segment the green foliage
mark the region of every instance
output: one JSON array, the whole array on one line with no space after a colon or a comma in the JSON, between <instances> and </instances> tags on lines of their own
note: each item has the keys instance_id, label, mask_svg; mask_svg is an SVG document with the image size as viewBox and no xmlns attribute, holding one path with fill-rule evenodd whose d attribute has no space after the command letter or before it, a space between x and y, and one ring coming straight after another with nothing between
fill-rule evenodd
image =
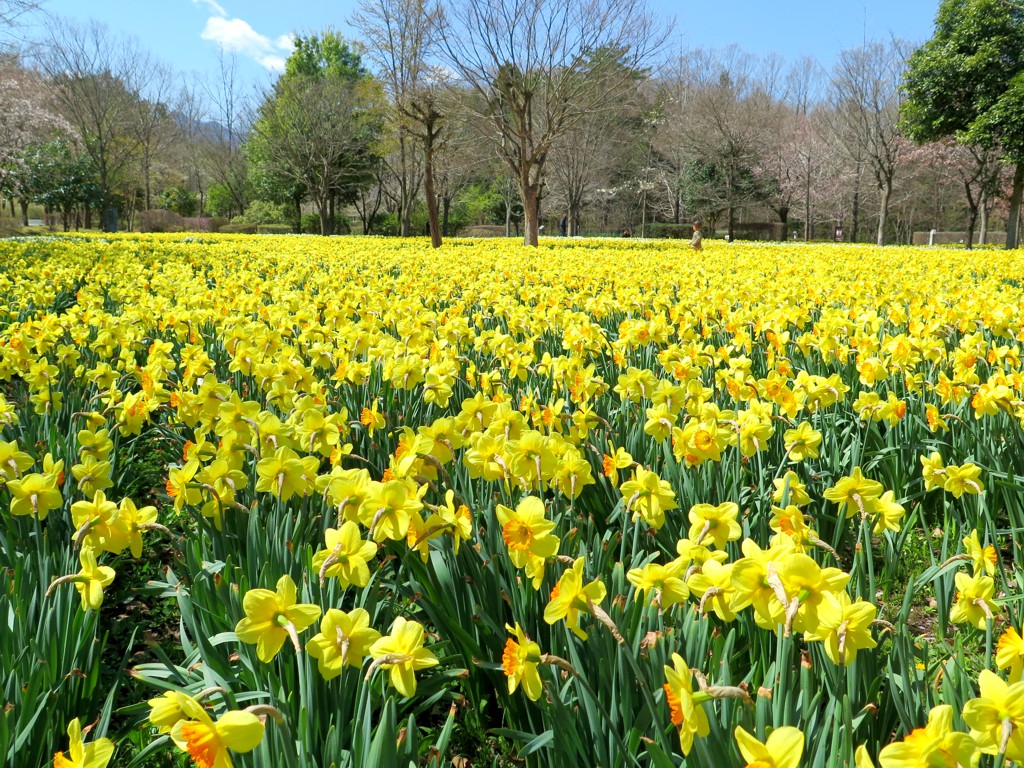
<instances>
[{"instance_id":1,"label":"green foliage","mask_svg":"<svg viewBox=\"0 0 1024 768\"><path fill-rule=\"evenodd\" d=\"M181 186L176 186L164 190L159 199L159 207L176 213L183 217L190 217L195 216L199 209L199 199L197 194Z\"/></svg>"},{"instance_id":2,"label":"green foliage","mask_svg":"<svg viewBox=\"0 0 1024 768\"><path fill-rule=\"evenodd\" d=\"M63 140L55 140L50 142L32 147L26 154L24 173L26 177L23 186L32 200L53 211L68 213L78 205L99 206L100 196L95 172L88 157L77 154L69 143Z\"/></svg>"},{"instance_id":3,"label":"green foliage","mask_svg":"<svg viewBox=\"0 0 1024 768\"><path fill-rule=\"evenodd\" d=\"M207 191L206 209L212 216L219 217L230 218L235 211L235 205L233 197L230 191L226 186L219 184L214 184Z\"/></svg>"},{"instance_id":4,"label":"green foliage","mask_svg":"<svg viewBox=\"0 0 1024 768\"><path fill-rule=\"evenodd\" d=\"M292 226L288 224L262 224L257 227L257 232L260 234L290 234L294 231Z\"/></svg>"},{"instance_id":5,"label":"green foliage","mask_svg":"<svg viewBox=\"0 0 1024 768\"><path fill-rule=\"evenodd\" d=\"M369 72L363 65L361 56L357 49L346 41L334 30L327 30L318 35L298 36L294 38L294 49L287 61L281 83L298 76L341 80L353 84L369 76Z\"/></svg>"},{"instance_id":6,"label":"green foliage","mask_svg":"<svg viewBox=\"0 0 1024 768\"><path fill-rule=\"evenodd\" d=\"M300 232L306 234L317 234L320 232L321 224L319 215L315 214L302 214L300 221Z\"/></svg>"},{"instance_id":7,"label":"green foliage","mask_svg":"<svg viewBox=\"0 0 1024 768\"><path fill-rule=\"evenodd\" d=\"M264 200L253 200L244 213L231 219L231 225L253 225L276 224L286 224L289 218L288 213L283 205Z\"/></svg>"},{"instance_id":8,"label":"green foliage","mask_svg":"<svg viewBox=\"0 0 1024 768\"><path fill-rule=\"evenodd\" d=\"M910 56L905 83L907 98L903 110L903 128L916 141L929 141L951 136L986 146L1002 145L1016 159L1024 159L1024 133L1019 127L1024 120L1024 88L1020 87L1020 79L1024 71L1024 5L1002 0L943 0L937 16L934 36Z\"/></svg>"}]
</instances>

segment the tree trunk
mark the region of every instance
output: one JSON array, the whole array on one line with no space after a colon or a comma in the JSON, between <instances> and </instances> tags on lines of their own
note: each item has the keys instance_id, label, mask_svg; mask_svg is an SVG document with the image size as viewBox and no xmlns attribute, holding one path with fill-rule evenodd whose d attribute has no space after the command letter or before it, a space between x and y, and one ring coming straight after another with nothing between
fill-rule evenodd
<instances>
[{"instance_id":1,"label":"tree trunk","mask_svg":"<svg viewBox=\"0 0 1024 768\"><path fill-rule=\"evenodd\" d=\"M1021 204L1024 197L1024 160L1017 163L1014 174L1012 191L1009 203L1009 211L1006 230L1006 249L1014 249L1018 247L1018 226Z\"/></svg>"},{"instance_id":2,"label":"tree trunk","mask_svg":"<svg viewBox=\"0 0 1024 768\"><path fill-rule=\"evenodd\" d=\"M327 234L334 234L335 216L335 194L333 192L329 193L328 214L328 224L329 230Z\"/></svg>"},{"instance_id":3,"label":"tree trunk","mask_svg":"<svg viewBox=\"0 0 1024 768\"><path fill-rule=\"evenodd\" d=\"M143 166L145 193L145 206L146 210L151 210L151 171L148 150L144 156Z\"/></svg>"},{"instance_id":4,"label":"tree trunk","mask_svg":"<svg viewBox=\"0 0 1024 768\"><path fill-rule=\"evenodd\" d=\"M788 226L789 206L782 206L778 211L781 227L781 240L785 242L788 238Z\"/></svg>"},{"instance_id":5,"label":"tree trunk","mask_svg":"<svg viewBox=\"0 0 1024 768\"><path fill-rule=\"evenodd\" d=\"M295 209L297 218L297 229L298 233L302 234L302 221L301 200L297 195L293 197L293 201L295 205Z\"/></svg>"},{"instance_id":6,"label":"tree trunk","mask_svg":"<svg viewBox=\"0 0 1024 768\"><path fill-rule=\"evenodd\" d=\"M318 210L320 219L321 235L325 236L330 234L330 227L329 208L327 202L322 200L318 202Z\"/></svg>"},{"instance_id":7,"label":"tree trunk","mask_svg":"<svg viewBox=\"0 0 1024 768\"><path fill-rule=\"evenodd\" d=\"M29 203L27 198L23 198L19 201L21 210L22 226L28 227L28 213Z\"/></svg>"},{"instance_id":8,"label":"tree trunk","mask_svg":"<svg viewBox=\"0 0 1024 768\"><path fill-rule=\"evenodd\" d=\"M885 229L887 222L888 210L892 186L890 181L880 186L881 195L878 230L877 233L877 245L881 246L885 245Z\"/></svg>"},{"instance_id":9,"label":"tree trunk","mask_svg":"<svg viewBox=\"0 0 1024 768\"><path fill-rule=\"evenodd\" d=\"M979 192L979 197L976 201L971 191L971 187L969 181L965 179L964 183L968 206L968 222L966 242L966 248L969 250L973 248L975 225L976 225L979 209L979 205L983 203L983 192ZM936 230L937 228L938 219L936 215Z\"/></svg>"},{"instance_id":10,"label":"tree trunk","mask_svg":"<svg viewBox=\"0 0 1024 768\"><path fill-rule=\"evenodd\" d=\"M965 247L969 250L973 248L975 228L978 216L978 206L976 205L972 207L969 207L968 212L967 233L965 241Z\"/></svg>"},{"instance_id":11,"label":"tree trunk","mask_svg":"<svg viewBox=\"0 0 1024 768\"><path fill-rule=\"evenodd\" d=\"M858 242L859 216L859 186L854 189L852 208L852 221L850 242Z\"/></svg>"},{"instance_id":12,"label":"tree trunk","mask_svg":"<svg viewBox=\"0 0 1024 768\"><path fill-rule=\"evenodd\" d=\"M730 206L728 210L728 239L731 244L735 239L735 207Z\"/></svg>"},{"instance_id":13,"label":"tree trunk","mask_svg":"<svg viewBox=\"0 0 1024 768\"><path fill-rule=\"evenodd\" d=\"M16 217L15 200L12 196L9 200L10 210L12 219Z\"/></svg>"},{"instance_id":14,"label":"tree trunk","mask_svg":"<svg viewBox=\"0 0 1024 768\"><path fill-rule=\"evenodd\" d=\"M861 163L858 158L856 165L855 183L852 204L852 224L850 242L857 242L859 238L860 210L860 199Z\"/></svg>"},{"instance_id":15,"label":"tree trunk","mask_svg":"<svg viewBox=\"0 0 1024 768\"><path fill-rule=\"evenodd\" d=\"M442 243L442 236L439 221L438 202L434 187L433 164L433 141L432 128L428 125L424 149L424 191L428 212L428 225L430 233L432 248L439 248Z\"/></svg>"},{"instance_id":16,"label":"tree trunk","mask_svg":"<svg viewBox=\"0 0 1024 768\"><path fill-rule=\"evenodd\" d=\"M521 186L524 215L524 245L537 247L539 243L539 184L526 181Z\"/></svg>"},{"instance_id":17,"label":"tree trunk","mask_svg":"<svg viewBox=\"0 0 1024 768\"><path fill-rule=\"evenodd\" d=\"M506 214L505 221L505 237L511 237L511 215L512 205L510 200L506 198L505 203L505 210Z\"/></svg>"},{"instance_id":18,"label":"tree trunk","mask_svg":"<svg viewBox=\"0 0 1024 768\"><path fill-rule=\"evenodd\" d=\"M810 172L808 168L806 176L807 179L805 187L804 206L804 214L805 218L804 225L804 241L809 243L811 236L811 222L812 218L811 205L811 189Z\"/></svg>"},{"instance_id":19,"label":"tree trunk","mask_svg":"<svg viewBox=\"0 0 1024 768\"><path fill-rule=\"evenodd\" d=\"M987 241L988 219L988 199L986 194L983 190L980 198L979 207L980 225L979 229L978 244L983 246Z\"/></svg>"}]
</instances>

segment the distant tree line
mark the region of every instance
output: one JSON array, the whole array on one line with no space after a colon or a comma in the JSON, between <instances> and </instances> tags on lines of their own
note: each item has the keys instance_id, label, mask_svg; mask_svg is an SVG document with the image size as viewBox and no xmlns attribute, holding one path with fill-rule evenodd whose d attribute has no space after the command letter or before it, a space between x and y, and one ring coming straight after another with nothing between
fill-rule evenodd
<instances>
[{"instance_id":1,"label":"distant tree line","mask_svg":"<svg viewBox=\"0 0 1024 768\"><path fill-rule=\"evenodd\" d=\"M1024 5L1003 0L943 0L932 39L917 48L903 41L872 42L840 53L829 71L810 57L792 61L729 49L668 52L668 27L639 0L362 0L349 21L360 37L348 41L332 28L297 36L284 70L263 93L244 88L234 58L222 52L216 74L203 80L173 72L133 40L121 38L97 23L48 22L49 38L0 55L0 194L9 217L26 224L33 205L66 228L137 226L140 212L163 208L186 217L215 217L239 226L277 225L300 232L430 235L435 245L456 232L487 226L521 235L528 246L562 226L568 235L624 232L650 236L684 236L695 219L718 236L906 242L915 230L963 230L968 246L1003 226L1009 247L1016 246L1024 170ZM0 2L0 24L9 33L34 3Z\"/></svg>"}]
</instances>

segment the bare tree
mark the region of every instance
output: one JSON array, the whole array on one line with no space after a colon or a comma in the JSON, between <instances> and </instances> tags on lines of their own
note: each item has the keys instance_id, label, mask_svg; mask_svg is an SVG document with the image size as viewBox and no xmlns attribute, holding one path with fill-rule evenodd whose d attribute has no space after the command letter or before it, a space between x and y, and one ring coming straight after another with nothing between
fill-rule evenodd
<instances>
[{"instance_id":1,"label":"bare tree","mask_svg":"<svg viewBox=\"0 0 1024 768\"><path fill-rule=\"evenodd\" d=\"M894 178L900 159L902 136L898 126L900 106L902 99L901 83L906 61L906 45L897 40L888 44L870 43L860 48L842 51L834 69L832 79L832 98L836 132L851 158L858 162L863 158L875 180L879 193L878 246L885 243L886 223Z\"/></svg>"},{"instance_id":2,"label":"bare tree","mask_svg":"<svg viewBox=\"0 0 1024 768\"><path fill-rule=\"evenodd\" d=\"M239 213L243 212L249 200L248 164L241 147L249 129L251 108L240 84L237 56L220 49L218 61L218 74L205 83L205 94L210 104L209 123L203 131L202 151L204 164L212 182L224 188L230 197L233 210Z\"/></svg>"},{"instance_id":3,"label":"bare tree","mask_svg":"<svg viewBox=\"0 0 1024 768\"><path fill-rule=\"evenodd\" d=\"M171 148L181 140L181 128L169 107L175 80L173 72L163 63L154 62L148 74L146 97L140 99L136 105L135 113L130 122L130 129L139 146L141 170L144 190L144 205L146 210L152 209L152 180L154 163L158 162Z\"/></svg>"},{"instance_id":4,"label":"bare tree","mask_svg":"<svg viewBox=\"0 0 1024 768\"><path fill-rule=\"evenodd\" d=\"M443 70L429 65L438 23L438 10L428 6L427 0L362 0L351 21L367 40L367 56L375 63L395 111L398 151L399 210L402 236L409 235L409 217L418 187L419 164L411 161L409 139L417 139L422 148L422 179L428 211L428 220L433 247L441 246L441 229L439 221L434 162L444 123L445 78Z\"/></svg>"},{"instance_id":5,"label":"bare tree","mask_svg":"<svg viewBox=\"0 0 1024 768\"><path fill-rule=\"evenodd\" d=\"M37 10L43 5L42 0L0 0L0 30L6 31L20 24L24 16Z\"/></svg>"},{"instance_id":6,"label":"bare tree","mask_svg":"<svg viewBox=\"0 0 1024 768\"><path fill-rule=\"evenodd\" d=\"M721 50L698 50L689 53L680 64L680 74L689 85L681 137L697 167L702 181L698 197L711 217L718 211L727 213L729 239L735 238L736 211L763 194L762 181L770 165L761 162L769 153L769 146L776 140L777 128L785 112L778 63L773 57L762 61L734 46Z\"/></svg>"},{"instance_id":7,"label":"bare tree","mask_svg":"<svg viewBox=\"0 0 1024 768\"><path fill-rule=\"evenodd\" d=\"M140 155L141 143L134 129L140 101L153 65L148 56L133 40L114 37L106 27L96 22L80 25L67 21L53 21L48 45L41 58L41 64L58 107L76 132L96 171L104 213L110 208L115 194ZM104 228L113 223L104 215Z\"/></svg>"},{"instance_id":8,"label":"bare tree","mask_svg":"<svg viewBox=\"0 0 1024 768\"><path fill-rule=\"evenodd\" d=\"M656 24L643 0L458 0L443 5L437 24L443 59L477 95L476 111L490 123L492 142L518 182L524 213L524 244L537 246L539 230L539 204L543 188L545 166L554 142L586 115L615 108L626 89L664 40L668 30Z\"/></svg>"}]
</instances>

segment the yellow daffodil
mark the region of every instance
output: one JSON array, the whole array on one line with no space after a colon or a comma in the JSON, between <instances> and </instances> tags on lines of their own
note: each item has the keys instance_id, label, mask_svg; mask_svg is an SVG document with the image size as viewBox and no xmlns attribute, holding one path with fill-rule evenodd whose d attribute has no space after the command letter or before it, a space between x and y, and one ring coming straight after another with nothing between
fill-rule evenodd
<instances>
[{"instance_id":1,"label":"yellow daffodil","mask_svg":"<svg viewBox=\"0 0 1024 768\"><path fill-rule=\"evenodd\" d=\"M996 666L1002 670L1007 670L1008 678L1011 683L1020 682L1024 676L1024 640L1019 632L1013 627L1008 627L998 639L996 654Z\"/></svg>"},{"instance_id":2,"label":"yellow daffodil","mask_svg":"<svg viewBox=\"0 0 1024 768\"><path fill-rule=\"evenodd\" d=\"M538 700L542 692L542 683L539 673L538 665L541 661L541 651L539 645L528 638L517 622L514 627L506 625L506 629L515 636L507 639L502 656L502 668L508 680L508 690L511 695L521 685L524 692L531 701Z\"/></svg>"},{"instance_id":3,"label":"yellow daffodil","mask_svg":"<svg viewBox=\"0 0 1024 768\"><path fill-rule=\"evenodd\" d=\"M998 611L998 607L993 599L995 592L995 584L992 578L984 575L971 576L961 572L956 574L955 581L957 592L957 600L950 612L950 620L956 624L968 623L982 630Z\"/></svg>"},{"instance_id":4,"label":"yellow daffodil","mask_svg":"<svg viewBox=\"0 0 1024 768\"><path fill-rule=\"evenodd\" d=\"M706 737L710 732L710 726L707 716L699 702L695 700L691 682L691 671L680 654L672 653L673 666L663 666L666 682L663 687L670 711L672 724L678 731L681 751L685 757L691 752L695 736Z\"/></svg>"},{"instance_id":5,"label":"yellow daffodil","mask_svg":"<svg viewBox=\"0 0 1024 768\"><path fill-rule=\"evenodd\" d=\"M820 445L822 441L822 434L811 426L809 422L803 421L795 429L787 430L784 434L784 446L791 460L799 462L809 458L818 458Z\"/></svg>"},{"instance_id":6,"label":"yellow daffodil","mask_svg":"<svg viewBox=\"0 0 1024 768\"><path fill-rule=\"evenodd\" d=\"M433 653L424 647L424 629L421 624L398 617L395 621L390 634L379 639L371 645L370 650L375 665L390 671L390 683L402 696L409 697L415 695L417 684L415 672L435 666L440 662Z\"/></svg>"},{"instance_id":7,"label":"yellow daffodil","mask_svg":"<svg viewBox=\"0 0 1024 768\"><path fill-rule=\"evenodd\" d=\"M1024 761L1024 682L1008 683L989 670L983 670L979 676L979 697L970 700L964 705L963 717L982 753L993 755L1003 752L1007 761Z\"/></svg>"},{"instance_id":8,"label":"yellow daffodil","mask_svg":"<svg viewBox=\"0 0 1024 768\"><path fill-rule=\"evenodd\" d=\"M665 512L677 508L675 494L668 482L663 480L654 472L638 466L634 479L622 484L620 491L626 500L626 510L634 513L634 520L641 517L655 530L660 529L665 521Z\"/></svg>"},{"instance_id":9,"label":"yellow daffodil","mask_svg":"<svg viewBox=\"0 0 1024 768\"><path fill-rule=\"evenodd\" d=\"M89 545L85 543L79 553L81 569L75 576L73 581L80 596L83 610L97 610L101 607L104 595L103 590L112 583L116 575L114 568L98 565L96 551Z\"/></svg>"},{"instance_id":10,"label":"yellow daffodil","mask_svg":"<svg viewBox=\"0 0 1024 768\"><path fill-rule=\"evenodd\" d=\"M627 572L627 581L643 593L654 592L659 604L662 608L668 608L675 604L684 602L689 596L689 589L683 579L684 574L681 562L674 561L668 565L650 563L641 568L632 569Z\"/></svg>"},{"instance_id":11,"label":"yellow daffodil","mask_svg":"<svg viewBox=\"0 0 1024 768\"><path fill-rule=\"evenodd\" d=\"M804 506L810 502L810 497L806 490L806 486L795 472L789 470L780 478L773 479L774 490L772 500L777 504L782 504L785 500L787 505Z\"/></svg>"},{"instance_id":12,"label":"yellow daffodil","mask_svg":"<svg viewBox=\"0 0 1024 768\"><path fill-rule=\"evenodd\" d=\"M325 531L325 548L315 553L312 560L312 567L322 578L338 578L342 587L353 585L361 589L369 583L370 577L368 561L376 555L378 547L376 543L361 539L359 526L351 521L345 521L339 529L329 528Z\"/></svg>"},{"instance_id":13,"label":"yellow daffodil","mask_svg":"<svg viewBox=\"0 0 1024 768\"><path fill-rule=\"evenodd\" d=\"M702 611L712 610L722 621L729 622L735 618L735 612L732 607L736 591L732 579L733 564L724 565L716 560L708 560L702 565L700 570L689 577L687 585L692 595L700 600L700 607Z\"/></svg>"},{"instance_id":14,"label":"yellow daffodil","mask_svg":"<svg viewBox=\"0 0 1024 768\"><path fill-rule=\"evenodd\" d=\"M796 727L784 726L774 729L763 744L740 726L736 726L734 733L739 750L746 763L746 768L798 768L803 752L805 738L803 732Z\"/></svg>"},{"instance_id":15,"label":"yellow daffodil","mask_svg":"<svg viewBox=\"0 0 1024 768\"><path fill-rule=\"evenodd\" d=\"M859 511L863 514L869 512L871 502L880 497L883 491L882 483L864 478L860 467L855 467L850 476L841 478L834 487L824 492L823 497L840 505L840 511L846 510L846 517L851 517Z\"/></svg>"},{"instance_id":16,"label":"yellow daffodil","mask_svg":"<svg viewBox=\"0 0 1024 768\"><path fill-rule=\"evenodd\" d=\"M944 490L953 494L954 498L959 498L966 493L970 495L982 493L985 489L980 479L981 468L972 463L961 465L949 465L945 467L945 479L943 485Z\"/></svg>"},{"instance_id":17,"label":"yellow daffodil","mask_svg":"<svg viewBox=\"0 0 1024 768\"><path fill-rule=\"evenodd\" d=\"M989 576L995 576L998 559L995 547L991 545L982 547L976 528L969 535L963 538L962 542L965 548L965 552L972 562L975 576L983 573Z\"/></svg>"},{"instance_id":18,"label":"yellow daffodil","mask_svg":"<svg viewBox=\"0 0 1024 768\"><path fill-rule=\"evenodd\" d=\"M732 502L725 502L716 506L708 504L697 504L690 508L689 515L690 526L688 537L697 544L711 544L719 549L723 549L727 542L738 540L742 535L742 529L738 522L739 506Z\"/></svg>"},{"instance_id":19,"label":"yellow daffodil","mask_svg":"<svg viewBox=\"0 0 1024 768\"><path fill-rule=\"evenodd\" d=\"M54 755L53 764L54 768L106 768L113 755L115 747L112 741L106 738L101 738L87 744L83 743L82 729L78 718L74 718L68 725L67 732L70 744L66 755L62 750Z\"/></svg>"},{"instance_id":20,"label":"yellow daffodil","mask_svg":"<svg viewBox=\"0 0 1024 768\"><path fill-rule=\"evenodd\" d=\"M35 515L40 521L45 520L49 512L62 506L64 501L58 486L56 477L48 474L39 474L33 473L8 481L7 487L11 495L10 513L15 516L26 515Z\"/></svg>"},{"instance_id":21,"label":"yellow daffodil","mask_svg":"<svg viewBox=\"0 0 1024 768\"><path fill-rule=\"evenodd\" d=\"M559 538L552 533L555 526L554 522L546 519L543 500L535 496L526 496L520 501L515 510L497 504L496 515L499 523L502 527L502 536L508 549L510 559L516 568L525 568L532 557L544 560L556 556L559 546Z\"/></svg>"},{"instance_id":22,"label":"yellow daffodil","mask_svg":"<svg viewBox=\"0 0 1024 768\"><path fill-rule=\"evenodd\" d=\"M846 592L837 593L826 593L817 610L817 625L803 633L805 641L823 641L825 653L832 662L840 666L846 666L854 661L859 650L874 648L878 645L869 631L877 613L877 607L869 602L859 600L853 603Z\"/></svg>"},{"instance_id":23,"label":"yellow daffodil","mask_svg":"<svg viewBox=\"0 0 1024 768\"><path fill-rule=\"evenodd\" d=\"M297 603L297 588L289 575L283 575L277 583L275 592L265 589L249 589L242 600L245 616L234 628L240 642L257 645L256 651L258 659L266 664L272 661L290 635L297 651L299 650L298 634L315 622L321 613L320 606Z\"/></svg>"},{"instance_id":24,"label":"yellow daffodil","mask_svg":"<svg viewBox=\"0 0 1024 768\"><path fill-rule=\"evenodd\" d=\"M600 605L606 594L605 584L598 579L585 585L583 576L584 558L576 558L572 567L565 571L551 592L550 601L545 608L544 619L548 624L553 624L560 620L564 619L568 628L582 640L587 640L587 634L579 626L580 613L592 613L592 605Z\"/></svg>"},{"instance_id":25,"label":"yellow daffodil","mask_svg":"<svg viewBox=\"0 0 1024 768\"><path fill-rule=\"evenodd\" d=\"M953 708L948 705L940 705L933 708L929 713L926 727L915 729L902 740L883 747L878 756L879 765L883 768L968 768L977 765L979 756L977 743L971 735L953 730Z\"/></svg>"},{"instance_id":26,"label":"yellow daffodil","mask_svg":"<svg viewBox=\"0 0 1024 768\"><path fill-rule=\"evenodd\" d=\"M225 712L215 722L203 707L189 697L182 697L181 702L185 716L174 724L170 731L170 738L178 748L189 755L197 768L233 768L233 762L228 750L243 753L253 751L262 741L264 734L264 726L260 718L251 712L236 710Z\"/></svg>"},{"instance_id":27,"label":"yellow daffodil","mask_svg":"<svg viewBox=\"0 0 1024 768\"><path fill-rule=\"evenodd\" d=\"M315 634L306 644L306 651L310 657L317 659L318 669L325 680L330 680L340 675L346 665L357 669L361 667L365 658L370 655L370 647L381 638L381 634L370 626L370 617L368 612L361 608L355 608L348 613L335 609L329 609L324 613L319 633Z\"/></svg>"}]
</instances>

